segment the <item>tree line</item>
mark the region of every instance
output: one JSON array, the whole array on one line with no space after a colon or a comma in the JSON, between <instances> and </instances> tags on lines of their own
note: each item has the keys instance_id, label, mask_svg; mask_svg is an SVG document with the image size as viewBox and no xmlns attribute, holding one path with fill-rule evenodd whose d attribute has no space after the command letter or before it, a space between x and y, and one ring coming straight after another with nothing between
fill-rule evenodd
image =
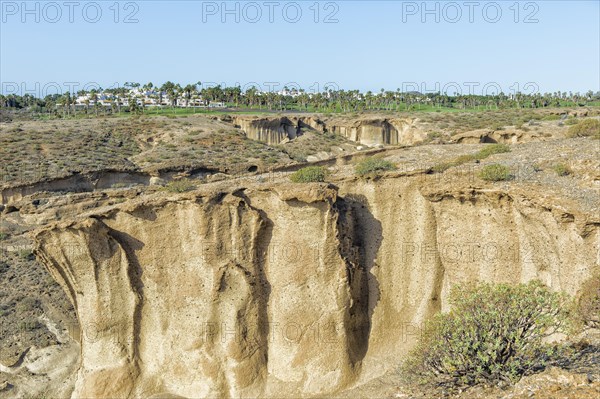
<instances>
[{"instance_id":1,"label":"tree line","mask_svg":"<svg viewBox=\"0 0 600 399\"><path fill-rule=\"evenodd\" d=\"M595 93L591 90L585 93L562 92L526 94L522 93L486 95L435 93L403 92L399 89L393 91L382 89L378 92L353 90L325 90L321 92L307 92L301 89L284 87L282 91L261 91L254 86L244 91L240 86L226 87L219 85L201 88L201 82L191 83L183 85L168 81L158 87L150 82L144 85L134 82L127 82L120 88L81 90L76 93L52 94L40 99L28 93L22 96L14 94L0 95L0 108L25 109L33 112L50 113L65 116L75 115L79 113L91 114L128 112L133 113L143 113L154 105L171 108L197 106L206 106L216 102L221 103L230 108L281 111L344 112L379 111L402 111L449 108L460 109L488 109L533 108L589 105L600 101L600 92ZM84 103L77 104L77 98L85 98ZM146 103L150 98L153 103Z\"/></svg>"}]
</instances>

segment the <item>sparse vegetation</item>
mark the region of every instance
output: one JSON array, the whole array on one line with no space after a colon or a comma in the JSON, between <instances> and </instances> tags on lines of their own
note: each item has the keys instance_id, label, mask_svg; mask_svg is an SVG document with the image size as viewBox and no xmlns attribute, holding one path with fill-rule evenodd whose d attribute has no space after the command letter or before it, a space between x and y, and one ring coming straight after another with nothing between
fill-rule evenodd
<instances>
[{"instance_id":1,"label":"sparse vegetation","mask_svg":"<svg viewBox=\"0 0 600 399\"><path fill-rule=\"evenodd\" d=\"M173 193L182 193L194 190L197 186L196 183L188 179L181 179L177 180L173 180L166 184L163 190Z\"/></svg>"},{"instance_id":2,"label":"sparse vegetation","mask_svg":"<svg viewBox=\"0 0 600 399\"><path fill-rule=\"evenodd\" d=\"M596 119L585 119L580 122L572 126L568 129L567 136L570 137L586 137L591 136L595 138L600 138L600 121Z\"/></svg>"},{"instance_id":3,"label":"sparse vegetation","mask_svg":"<svg viewBox=\"0 0 600 399\"><path fill-rule=\"evenodd\" d=\"M395 170L397 166L393 163L384 159L371 157L363 160L358 163L355 168L355 173L359 176L365 177L366 176L375 176L387 171Z\"/></svg>"},{"instance_id":4,"label":"sparse vegetation","mask_svg":"<svg viewBox=\"0 0 600 399\"><path fill-rule=\"evenodd\" d=\"M324 182L326 177L326 172L325 168L318 166L309 166L301 169L295 172L290 176L290 180L295 183Z\"/></svg>"},{"instance_id":5,"label":"sparse vegetation","mask_svg":"<svg viewBox=\"0 0 600 399\"><path fill-rule=\"evenodd\" d=\"M577 124L581 120L579 120L576 118L567 118L564 123L568 126L572 126Z\"/></svg>"},{"instance_id":6,"label":"sparse vegetation","mask_svg":"<svg viewBox=\"0 0 600 399\"><path fill-rule=\"evenodd\" d=\"M571 169L568 165L563 163L558 163L560 164L556 164L553 168L554 172L559 176L567 176L572 174L572 170Z\"/></svg>"},{"instance_id":7,"label":"sparse vegetation","mask_svg":"<svg viewBox=\"0 0 600 399\"><path fill-rule=\"evenodd\" d=\"M554 357L556 349L544 343L543 339L557 332L567 332L570 326L572 303L565 294L552 292L540 282L535 281L528 284L513 285L503 284L462 285L453 288L450 298L451 311L434 317L424 328L420 340L404 366L405 371L411 375L413 380L421 384L445 387L471 386L478 383L511 382L544 366Z\"/></svg>"},{"instance_id":8,"label":"sparse vegetation","mask_svg":"<svg viewBox=\"0 0 600 399\"><path fill-rule=\"evenodd\" d=\"M505 144L492 144L487 146L475 154L475 159L481 160L486 158L492 155L502 153L507 153L511 151L509 146Z\"/></svg>"},{"instance_id":9,"label":"sparse vegetation","mask_svg":"<svg viewBox=\"0 0 600 399\"><path fill-rule=\"evenodd\" d=\"M20 331L26 332L30 332L41 328L42 324L37 320L32 318L30 318L22 321L19 323L19 327Z\"/></svg>"},{"instance_id":10,"label":"sparse vegetation","mask_svg":"<svg viewBox=\"0 0 600 399\"><path fill-rule=\"evenodd\" d=\"M26 312L34 310L38 305L38 301L36 299L29 297L24 297L16 306L16 310L19 312Z\"/></svg>"},{"instance_id":11,"label":"sparse vegetation","mask_svg":"<svg viewBox=\"0 0 600 399\"><path fill-rule=\"evenodd\" d=\"M35 257L32 251L28 249L18 250L18 256L23 260L34 260L35 258Z\"/></svg>"},{"instance_id":12,"label":"sparse vegetation","mask_svg":"<svg viewBox=\"0 0 600 399\"><path fill-rule=\"evenodd\" d=\"M504 181L512 179L513 175L511 173L510 169L506 166L498 164L492 164L490 165L486 165L481 171L479 175L481 179L488 181Z\"/></svg>"},{"instance_id":13,"label":"sparse vegetation","mask_svg":"<svg viewBox=\"0 0 600 399\"><path fill-rule=\"evenodd\" d=\"M432 167L432 170L437 173L441 173L452 167L460 166L467 163L485 159L490 156L495 154L506 153L511 151L509 146L505 144L491 144L474 154L468 155L463 155L451 161L437 164Z\"/></svg>"}]
</instances>

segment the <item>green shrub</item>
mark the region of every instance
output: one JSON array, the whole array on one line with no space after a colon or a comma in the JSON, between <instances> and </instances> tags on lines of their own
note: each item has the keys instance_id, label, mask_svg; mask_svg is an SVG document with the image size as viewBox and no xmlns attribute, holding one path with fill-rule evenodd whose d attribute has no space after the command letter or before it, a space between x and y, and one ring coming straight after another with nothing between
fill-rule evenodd
<instances>
[{"instance_id":1,"label":"green shrub","mask_svg":"<svg viewBox=\"0 0 600 399\"><path fill-rule=\"evenodd\" d=\"M480 178L487 181L504 181L509 180L513 177L509 168L503 165L497 164L490 165L486 165L481 171L479 175Z\"/></svg>"},{"instance_id":2,"label":"green shrub","mask_svg":"<svg viewBox=\"0 0 600 399\"><path fill-rule=\"evenodd\" d=\"M583 137L592 136L596 138L600 136L600 122L596 119L586 119L570 127L567 133L567 137Z\"/></svg>"},{"instance_id":3,"label":"green shrub","mask_svg":"<svg viewBox=\"0 0 600 399\"><path fill-rule=\"evenodd\" d=\"M567 176L573 173L571 169L568 165L561 163L554 166L553 169L557 175L562 176Z\"/></svg>"},{"instance_id":4,"label":"green shrub","mask_svg":"<svg viewBox=\"0 0 600 399\"><path fill-rule=\"evenodd\" d=\"M2 241L8 238L8 234L3 232L0 232L0 241Z\"/></svg>"},{"instance_id":5,"label":"green shrub","mask_svg":"<svg viewBox=\"0 0 600 399\"><path fill-rule=\"evenodd\" d=\"M404 369L415 382L436 386L454 387L501 381L513 382L547 364L553 357L556 349L544 343L544 339L555 333L566 332L570 326L572 303L565 294L552 292L540 282L536 281L515 286L502 284L462 285L453 288L450 297L451 311L446 314L439 314L426 324L418 343L404 364Z\"/></svg>"},{"instance_id":6,"label":"green shrub","mask_svg":"<svg viewBox=\"0 0 600 399\"><path fill-rule=\"evenodd\" d=\"M379 158L366 158L358 163L355 168L356 175L362 176L377 175L381 173L386 171L395 170L396 166L392 162Z\"/></svg>"},{"instance_id":7,"label":"green shrub","mask_svg":"<svg viewBox=\"0 0 600 399\"><path fill-rule=\"evenodd\" d=\"M174 193L181 193L185 192L190 191L196 188L196 184L192 181L188 179L181 179L179 180L174 180L168 183L164 188L166 191Z\"/></svg>"},{"instance_id":8,"label":"green shrub","mask_svg":"<svg viewBox=\"0 0 600 399\"><path fill-rule=\"evenodd\" d=\"M295 183L325 182L326 172L325 168L318 166L309 166L301 169L295 172L290 176L290 180Z\"/></svg>"}]
</instances>

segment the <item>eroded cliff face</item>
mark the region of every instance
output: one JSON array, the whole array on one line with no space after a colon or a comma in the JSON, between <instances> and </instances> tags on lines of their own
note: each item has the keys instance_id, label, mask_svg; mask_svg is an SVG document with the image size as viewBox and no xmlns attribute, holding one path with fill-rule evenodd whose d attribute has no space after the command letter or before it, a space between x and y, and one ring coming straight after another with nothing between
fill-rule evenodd
<instances>
[{"instance_id":1,"label":"eroded cliff face","mask_svg":"<svg viewBox=\"0 0 600 399\"><path fill-rule=\"evenodd\" d=\"M383 145L395 145L399 144L410 145L423 141L426 137L426 132L415 128L411 119L386 119L382 118L336 119L324 120L314 117L287 117L265 118L242 116L233 118L233 124L244 131L249 138L265 142L269 144L278 144L285 140L293 139L302 134L303 129L307 129L322 132L327 131L338 134L352 141L370 146Z\"/></svg>"},{"instance_id":2,"label":"eroded cliff face","mask_svg":"<svg viewBox=\"0 0 600 399\"><path fill-rule=\"evenodd\" d=\"M370 146L381 145L411 145L423 141L426 137L426 132L415 129L410 119L390 119L372 118L370 119L362 119L354 121L333 121L329 122L332 132L339 134L353 141Z\"/></svg>"},{"instance_id":3,"label":"eroded cliff face","mask_svg":"<svg viewBox=\"0 0 600 399\"><path fill-rule=\"evenodd\" d=\"M359 309L363 295L359 266L352 262L351 246L339 243L340 229L334 191L320 187L317 192L279 195L272 191L250 193L223 194L149 205L142 205L72 224L64 224L39 232L38 251L44 262L67 291L74 302L82 329L82 363L73 397L146 397L162 393L170 393L188 397L240 397L309 395L336 391L354 381L366 344L366 321Z\"/></svg>"},{"instance_id":4,"label":"eroded cliff face","mask_svg":"<svg viewBox=\"0 0 600 399\"><path fill-rule=\"evenodd\" d=\"M450 286L465 281L520 282L538 278L553 288L574 294L598 262L598 228L600 221L577 211L543 205L521 193L498 190L469 189L455 190L419 176L410 178L341 182L339 188L323 185L278 185L226 192L198 193L128 203L72 222L62 222L36 232L37 254L73 300L82 329L82 360L73 397L149 397L166 393L186 397L306 397L332 394L396 368L419 334L419 327L432 314L446 307Z\"/></svg>"},{"instance_id":5,"label":"eroded cliff face","mask_svg":"<svg viewBox=\"0 0 600 399\"><path fill-rule=\"evenodd\" d=\"M288 117L274 118L240 117L236 117L234 120L234 125L244 131L249 138L271 144L278 144L287 139L291 139L296 138L299 132L299 128L296 121L291 121Z\"/></svg>"},{"instance_id":6,"label":"eroded cliff face","mask_svg":"<svg viewBox=\"0 0 600 399\"><path fill-rule=\"evenodd\" d=\"M555 290L562 290L574 295L600 262L599 234L600 220L597 215L571 213L560 205L540 204L538 195L497 190L465 188L455 189L456 184L445 184L432 174L408 179L340 184L339 195L344 198L353 198L359 224L364 230L361 243L363 264L368 270L370 293L370 333L368 350L362 364L361 381L367 381L396 366L405 356L419 334L424 321L437 311L449 309L448 297L451 287L458 283L479 281L517 283L538 279Z\"/></svg>"}]
</instances>

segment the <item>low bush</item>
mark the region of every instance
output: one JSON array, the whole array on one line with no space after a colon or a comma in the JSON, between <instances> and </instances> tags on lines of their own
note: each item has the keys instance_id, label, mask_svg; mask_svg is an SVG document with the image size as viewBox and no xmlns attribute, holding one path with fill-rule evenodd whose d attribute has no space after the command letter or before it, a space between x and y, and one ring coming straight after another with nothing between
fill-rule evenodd
<instances>
[{"instance_id":1,"label":"low bush","mask_svg":"<svg viewBox=\"0 0 600 399\"><path fill-rule=\"evenodd\" d=\"M295 172L290 176L290 180L295 183L324 182L326 177L326 172L325 168L318 166L309 166L301 169Z\"/></svg>"},{"instance_id":2,"label":"low bush","mask_svg":"<svg viewBox=\"0 0 600 399\"><path fill-rule=\"evenodd\" d=\"M498 164L493 164L491 165L486 165L481 171L479 175L481 179L488 181L504 181L512 179L513 175L511 173L510 169L506 166Z\"/></svg>"},{"instance_id":3,"label":"low bush","mask_svg":"<svg viewBox=\"0 0 600 399\"><path fill-rule=\"evenodd\" d=\"M543 367L555 358L557 348L544 343L544 339L556 333L568 332L571 325L572 302L565 294L552 292L540 282L534 281L527 284L513 285L501 284L463 285L454 287L450 296L451 312L444 314L438 314L425 326L417 346L409 355L404 367L411 380L420 384L449 388L474 385L479 383L514 382L524 375L529 374Z\"/></svg>"},{"instance_id":4,"label":"low bush","mask_svg":"<svg viewBox=\"0 0 600 399\"><path fill-rule=\"evenodd\" d=\"M591 136L595 138L600 138L600 122L596 119L584 119L584 120L570 127L567 132L567 137L586 137Z\"/></svg>"},{"instance_id":5,"label":"low bush","mask_svg":"<svg viewBox=\"0 0 600 399\"><path fill-rule=\"evenodd\" d=\"M23 249L18 251L18 255L21 259L26 261L30 261L35 259L35 257L32 251L28 249Z\"/></svg>"},{"instance_id":6,"label":"low bush","mask_svg":"<svg viewBox=\"0 0 600 399\"><path fill-rule=\"evenodd\" d=\"M356 174L360 176L370 176L377 175L381 173L386 171L395 170L396 168L395 164L389 161L379 158L368 158L361 161L356 165L355 170Z\"/></svg>"},{"instance_id":7,"label":"low bush","mask_svg":"<svg viewBox=\"0 0 600 399\"><path fill-rule=\"evenodd\" d=\"M567 176L573 174L571 169L568 165L561 163L560 164L556 164L553 168L553 169L558 176Z\"/></svg>"}]
</instances>

